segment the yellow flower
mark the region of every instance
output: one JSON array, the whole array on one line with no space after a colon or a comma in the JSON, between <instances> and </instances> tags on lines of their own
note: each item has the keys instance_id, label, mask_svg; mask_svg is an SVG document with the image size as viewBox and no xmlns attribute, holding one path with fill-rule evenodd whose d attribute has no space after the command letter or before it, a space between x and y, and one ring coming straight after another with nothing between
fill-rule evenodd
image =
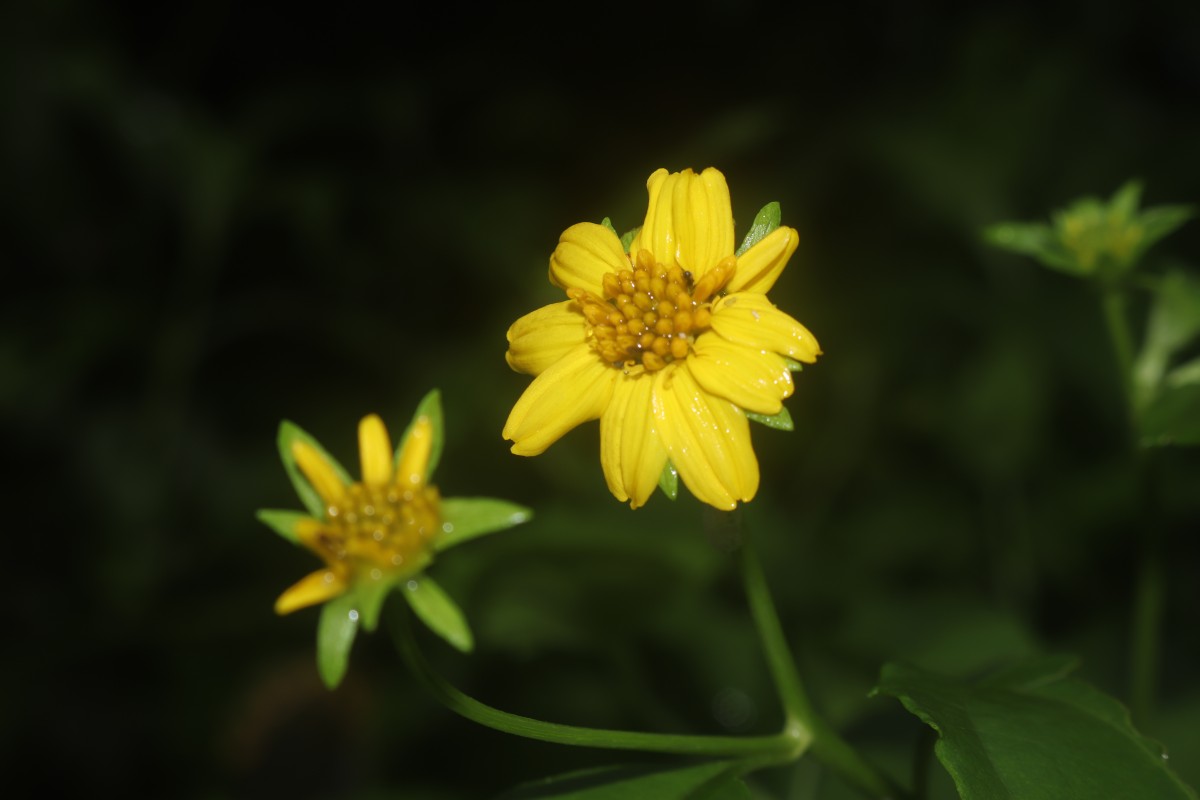
<instances>
[{"instance_id":1,"label":"yellow flower","mask_svg":"<svg viewBox=\"0 0 1200 800\"><path fill-rule=\"evenodd\" d=\"M575 425L600 419L601 462L608 487L615 497L637 508L647 501L669 461L689 490L704 503L727 510L754 497L759 483L758 465L751 445L747 413L768 417L782 413L782 400L791 395L793 362L813 363L821 350L811 333L793 318L775 308L766 297L798 244L794 228L778 227L737 255L728 187L721 172L709 167L701 173L656 171L648 180L649 204L644 224L626 251L611 227L581 222L565 230L549 262L550 282L566 290L567 300L538 309L518 320L509 330L507 360L513 369L537 376L511 411L503 432L517 455L538 455Z\"/></svg>"},{"instance_id":2,"label":"yellow flower","mask_svg":"<svg viewBox=\"0 0 1200 800\"><path fill-rule=\"evenodd\" d=\"M274 607L280 615L323 602L345 593L350 586L367 582L391 584L420 572L432 558L433 541L440 531L439 498L436 488L426 485L433 433L429 417L418 417L393 465L393 454L386 427L377 415L369 415L361 421L358 428L362 481L348 484L318 447L300 438L291 443L293 460L321 499L325 511L321 518L301 517L293 527L297 540L324 560L325 567L307 576L280 595Z\"/></svg>"}]
</instances>

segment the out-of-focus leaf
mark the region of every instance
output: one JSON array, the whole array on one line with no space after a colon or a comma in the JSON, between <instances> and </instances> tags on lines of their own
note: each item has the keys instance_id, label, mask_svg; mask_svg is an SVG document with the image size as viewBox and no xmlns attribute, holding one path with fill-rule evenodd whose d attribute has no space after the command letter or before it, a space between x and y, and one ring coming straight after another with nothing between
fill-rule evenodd
<instances>
[{"instance_id":1,"label":"out-of-focus leaf","mask_svg":"<svg viewBox=\"0 0 1200 800\"><path fill-rule=\"evenodd\" d=\"M677 499L678 495L678 473L672 462L668 459L665 463L659 479L659 487L667 498L673 501Z\"/></svg>"},{"instance_id":2,"label":"out-of-focus leaf","mask_svg":"<svg viewBox=\"0 0 1200 800\"><path fill-rule=\"evenodd\" d=\"M1146 209L1140 216L1138 221L1141 227L1141 240L1138 251L1143 251L1162 238L1170 234L1186 222L1196 216L1196 207L1188 205L1165 205Z\"/></svg>"},{"instance_id":3,"label":"out-of-focus leaf","mask_svg":"<svg viewBox=\"0 0 1200 800\"><path fill-rule=\"evenodd\" d=\"M741 245L734 254L740 256L749 249L779 227L781 223L781 208L779 202L771 202L764 206L757 214Z\"/></svg>"},{"instance_id":4,"label":"out-of-focus leaf","mask_svg":"<svg viewBox=\"0 0 1200 800\"><path fill-rule=\"evenodd\" d=\"M345 469L310 435L297 425L285 419L280 425L277 441L278 450L288 475L305 507L314 518L323 519L325 514L325 505L318 494L298 468L292 449L293 444L298 441L306 442L325 458L343 483L349 485L351 480Z\"/></svg>"},{"instance_id":5,"label":"out-of-focus leaf","mask_svg":"<svg viewBox=\"0 0 1200 800\"><path fill-rule=\"evenodd\" d=\"M435 541L435 549L440 552L473 538L509 528L527 521L533 516L529 509L511 502L488 498L444 498L441 502L442 530Z\"/></svg>"},{"instance_id":6,"label":"out-of-focus leaf","mask_svg":"<svg viewBox=\"0 0 1200 800\"><path fill-rule=\"evenodd\" d=\"M1139 429L1142 445L1147 446L1178 445L1200 445L1200 383L1187 383L1179 386L1169 386L1160 390L1151 402L1139 411Z\"/></svg>"},{"instance_id":7,"label":"out-of-focus leaf","mask_svg":"<svg viewBox=\"0 0 1200 800\"><path fill-rule=\"evenodd\" d=\"M1146 330L1144 342L1134 367L1134 379L1141 401L1145 402L1151 398L1166 374L1174 354L1200 333L1200 281L1182 270L1172 270L1165 275L1157 287Z\"/></svg>"},{"instance_id":8,"label":"out-of-focus leaf","mask_svg":"<svg viewBox=\"0 0 1200 800\"><path fill-rule=\"evenodd\" d=\"M284 538L293 543L299 543L296 531L297 524L302 520L312 518L307 514L300 512L289 510L261 509L256 514L256 518Z\"/></svg>"},{"instance_id":9,"label":"out-of-focus leaf","mask_svg":"<svg viewBox=\"0 0 1200 800\"><path fill-rule=\"evenodd\" d=\"M1062 677L1068 666L1062 659L1048 659L1027 667L1015 669L975 686L902 664L886 664L876 691L899 698L905 707L939 733L935 753L954 781L962 800L1006 798L1025 800L1060 800L1064 798L1128 798L1132 800L1195 800L1195 794L1167 768L1162 748L1134 730L1126 711L1117 701L1078 679Z\"/></svg>"},{"instance_id":10,"label":"out-of-focus leaf","mask_svg":"<svg viewBox=\"0 0 1200 800\"><path fill-rule=\"evenodd\" d=\"M350 651L357 632L359 621L359 613L355 608L358 598L351 592L328 601L322 608L317 631L317 651L318 671L327 687L333 689L339 685L347 669Z\"/></svg>"},{"instance_id":11,"label":"out-of-focus leaf","mask_svg":"<svg viewBox=\"0 0 1200 800\"><path fill-rule=\"evenodd\" d=\"M463 614L455 602L428 576L422 575L406 581L403 585L405 596L413 610L422 621L432 630L461 652L468 653L473 649L473 637Z\"/></svg>"},{"instance_id":12,"label":"out-of-focus leaf","mask_svg":"<svg viewBox=\"0 0 1200 800\"><path fill-rule=\"evenodd\" d=\"M665 769L651 766L613 766L555 776L526 784L502 795L498 800L630 800L748 800L751 796L747 785L736 776L736 767L732 762L718 761Z\"/></svg>"},{"instance_id":13,"label":"out-of-focus leaf","mask_svg":"<svg viewBox=\"0 0 1200 800\"><path fill-rule=\"evenodd\" d=\"M997 247L1016 253L1033 257L1047 267L1075 275L1083 274L1081 268L1063 249L1054 231L1048 224L1007 222L993 225L985 229L984 234L985 240Z\"/></svg>"}]
</instances>

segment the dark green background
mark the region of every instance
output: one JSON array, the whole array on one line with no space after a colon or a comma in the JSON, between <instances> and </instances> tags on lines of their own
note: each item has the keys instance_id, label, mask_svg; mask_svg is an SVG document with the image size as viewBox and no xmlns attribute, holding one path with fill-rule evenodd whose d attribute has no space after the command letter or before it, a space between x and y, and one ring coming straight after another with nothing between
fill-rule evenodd
<instances>
[{"instance_id":1,"label":"dark green background","mask_svg":"<svg viewBox=\"0 0 1200 800\"><path fill-rule=\"evenodd\" d=\"M722 539L690 498L630 513L605 492L591 423L532 460L511 456L498 432L527 380L504 365L504 331L517 316L562 296L546 280L546 260L565 226L610 215L621 231L640 223L653 169L716 166L728 176L740 236L761 204L778 199L802 243L771 298L817 333L826 355L797 378L793 434L754 428L764 483L747 513L818 706L897 775L905 775L919 726L889 698L865 699L884 660L899 658L965 677L1029 652L1079 652L1083 677L1127 700L1130 605L1140 537L1160 528L1168 563L1159 710L1140 727L1165 741L1181 774L1200 783L1200 691L1197 687L1200 459L1189 450L1159 452L1146 511L1127 451L1119 386L1095 299L1084 285L982 245L979 228L1002 219L1040 218L1083 193L1109 194L1130 176L1144 179L1148 203L1200 202L1200 7L1193 3L1063 4L1039 11L943 5L784 10L766 3L705 2L684 13L593 5L585 15L436 7L406 18L331 6L316 12L193 2L142 11L68 0L10 7L0 15L3 209L0 417L9 469L2 749L12 781L27 774L44 789L203 796L479 798L551 772L630 759L506 738L451 716L414 687L381 634L358 642L345 686L325 693L313 666L314 611L276 619L273 598L318 563L253 520L257 507L298 507L273 448L279 419L296 420L353 468L356 421L375 410L397 431L429 388L442 388L449 436L438 481L445 495L500 495L536 508L534 523L454 552L432 570L469 613L480 647L468 660L429 640L430 655L465 689L508 710L578 724L692 732L773 731L779 719ZM836 783L809 764L765 775L755 784L776 798L846 797ZM1200 227L1195 222L1152 250L1150 269L1169 255L1196 269Z\"/></svg>"}]
</instances>

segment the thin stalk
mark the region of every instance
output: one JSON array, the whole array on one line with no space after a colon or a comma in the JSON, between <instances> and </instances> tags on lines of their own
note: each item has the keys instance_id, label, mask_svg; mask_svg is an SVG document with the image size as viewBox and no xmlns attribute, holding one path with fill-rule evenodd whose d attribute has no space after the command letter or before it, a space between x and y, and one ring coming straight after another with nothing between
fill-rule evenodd
<instances>
[{"instance_id":1,"label":"thin stalk","mask_svg":"<svg viewBox=\"0 0 1200 800\"><path fill-rule=\"evenodd\" d=\"M784 763L795 759L803 752L806 742L787 730L771 736L715 736L649 733L584 727L547 722L502 711L466 695L437 673L424 657L415 641L407 613L390 615L395 621L391 627L396 646L413 673L433 696L451 710L477 723L503 732L541 741L565 745L703 757L748 759L757 764Z\"/></svg>"},{"instance_id":2,"label":"thin stalk","mask_svg":"<svg viewBox=\"0 0 1200 800\"><path fill-rule=\"evenodd\" d=\"M872 797L883 799L903 797L905 793L864 759L815 712L806 692L785 637L759 561L750 539L746 536L741 547L741 565L746 594L769 668L786 714L785 730L795 730L798 737L810 738L813 755L853 787Z\"/></svg>"}]
</instances>

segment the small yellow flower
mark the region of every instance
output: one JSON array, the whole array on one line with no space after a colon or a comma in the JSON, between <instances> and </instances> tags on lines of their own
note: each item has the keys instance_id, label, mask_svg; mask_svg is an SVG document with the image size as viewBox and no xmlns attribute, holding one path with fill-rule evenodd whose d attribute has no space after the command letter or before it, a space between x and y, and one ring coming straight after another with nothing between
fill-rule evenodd
<instances>
[{"instance_id":1,"label":"small yellow flower","mask_svg":"<svg viewBox=\"0 0 1200 800\"><path fill-rule=\"evenodd\" d=\"M425 485L433 431L428 417L417 419L394 465L392 450L387 430L378 415L369 415L359 423L359 438L362 482L347 484L323 454L310 443L298 439L291 444L293 460L316 491L326 509L322 518L301 518L294 527L298 541L325 561L325 568L313 572L284 592L274 604L281 615L343 595L351 585L367 582L395 582L419 573L431 561L433 542L440 530L439 497L435 487Z\"/></svg>"},{"instance_id":2,"label":"small yellow flower","mask_svg":"<svg viewBox=\"0 0 1200 800\"><path fill-rule=\"evenodd\" d=\"M519 319L509 330L507 360L513 369L537 376L511 411L503 432L517 455L538 455L566 432L585 421L600 418L601 461L608 489L636 509L648 500L669 460L694 496L716 508L729 509L754 497L759 483L759 468L751 445L747 412L768 417L782 413L782 400L793 393L791 361L814 363L821 350L810 331L775 307L766 297L798 244L794 228L778 227L737 256L728 187L721 172L709 167L701 173L656 171L648 180L649 204L645 222L626 251L610 227L583 222L565 230L549 262L550 282L566 290L568 300L539 309Z\"/></svg>"}]
</instances>

